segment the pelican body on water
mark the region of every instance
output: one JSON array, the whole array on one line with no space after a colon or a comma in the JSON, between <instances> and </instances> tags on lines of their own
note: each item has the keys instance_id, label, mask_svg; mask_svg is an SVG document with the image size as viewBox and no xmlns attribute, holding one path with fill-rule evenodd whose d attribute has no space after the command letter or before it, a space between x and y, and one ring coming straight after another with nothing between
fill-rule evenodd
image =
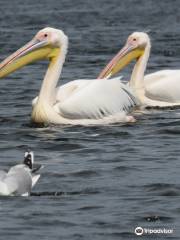
<instances>
[{"instance_id":1,"label":"pelican body on water","mask_svg":"<svg viewBox=\"0 0 180 240\"><path fill-rule=\"evenodd\" d=\"M24 46L8 57L0 64L0 78L3 78L18 69L28 64L39 60L46 59L50 62L39 92L39 96L34 99L31 117L32 121L36 123L45 123L81 125L88 125L105 124L117 122L131 122L135 119L129 114L138 104L129 87L125 85L118 79L114 79L101 81L93 80L75 80L57 88L57 84L60 76L67 52L68 46L68 39L64 32L60 30L52 28L44 28L38 32L32 40Z\"/></svg>"},{"instance_id":2,"label":"pelican body on water","mask_svg":"<svg viewBox=\"0 0 180 240\"><path fill-rule=\"evenodd\" d=\"M125 45L112 60L111 60L100 74L98 78L109 78L118 72L126 66L133 60L135 59L136 61L130 80L128 84L132 91L134 95L140 102L141 106L160 107L171 107L180 105L180 70L164 70L160 71L144 76L148 61L151 47L151 43L148 34L141 32L135 32L129 36Z\"/></svg>"}]
</instances>

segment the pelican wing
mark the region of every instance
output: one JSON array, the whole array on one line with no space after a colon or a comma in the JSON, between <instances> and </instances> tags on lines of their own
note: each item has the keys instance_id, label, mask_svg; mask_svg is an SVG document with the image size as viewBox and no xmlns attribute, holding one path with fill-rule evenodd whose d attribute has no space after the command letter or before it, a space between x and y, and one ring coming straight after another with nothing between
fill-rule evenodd
<instances>
[{"instance_id":1,"label":"pelican wing","mask_svg":"<svg viewBox=\"0 0 180 240\"><path fill-rule=\"evenodd\" d=\"M67 83L57 88L56 89L56 101L59 102L63 101L67 99L75 93L81 90L87 86L91 83L91 80L78 79ZM111 78L111 80L121 80L122 78L122 76L119 76L115 78ZM105 80L107 79L101 79L100 81ZM93 80L97 80L99 81L99 79L95 79Z\"/></svg>"},{"instance_id":2,"label":"pelican wing","mask_svg":"<svg viewBox=\"0 0 180 240\"><path fill-rule=\"evenodd\" d=\"M163 70L150 74L146 75L144 79L145 82L146 96L150 98L151 99L156 100L173 103L180 102L180 70Z\"/></svg>"},{"instance_id":3,"label":"pelican wing","mask_svg":"<svg viewBox=\"0 0 180 240\"><path fill-rule=\"evenodd\" d=\"M69 82L57 88L56 89L56 101L59 102L65 101L67 99L71 96L76 92L80 90L88 85L89 85L90 82L85 80L75 80L70 82Z\"/></svg>"},{"instance_id":4,"label":"pelican wing","mask_svg":"<svg viewBox=\"0 0 180 240\"><path fill-rule=\"evenodd\" d=\"M76 80L69 82L61 86L56 88L55 97L55 101L56 103L59 102L65 101L67 99L71 96L72 96L73 93L80 90L82 88L89 84L89 81L83 80ZM33 99L32 103L33 107L36 103L38 99L38 95L37 97Z\"/></svg>"},{"instance_id":5,"label":"pelican wing","mask_svg":"<svg viewBox=\"0 0 180 240\"><path fill-rule=\"evenodd\" d=\"M68 98L64 101L56 104L55 109L64 117L72 119L100 119L105 117L123 112L128 113L137 105L137 101L132 94L129 88L123 84L117 79L112 79L110 80L87 80L88 84L80 89L76 91Z\"/></svg>"}]
</instances>

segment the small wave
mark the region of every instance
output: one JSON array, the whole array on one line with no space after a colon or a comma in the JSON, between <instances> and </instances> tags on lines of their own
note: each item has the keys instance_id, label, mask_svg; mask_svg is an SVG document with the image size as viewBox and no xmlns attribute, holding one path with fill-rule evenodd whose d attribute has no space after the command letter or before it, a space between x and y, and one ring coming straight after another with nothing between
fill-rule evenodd
<instances>
[{"instance_id":1,"label":"small wave","mask_svg":"<svg viewBox=\"0 0 180 240\"><path fill-rule=\"evenodd\" d=\"M165 216L151 215L153 216L148 216L144 217L144 221L145 220L148 222L155 222L159 221L164 222L170 222L174 220L173 218Z\"/></svg>"},{"instance_id":2,"label":"small wave","mask_svg":"<svg viewBox=\"0 0 180 240\"><path fill-rule=\"evenodd\" d=\"M151 192L152 194L152 192L159 196L180 196L180 186L178 186L174 184L157 183L155 184L149 184L142 187L148 192Z\"/></svg>"},{"instance_id":3,"label":"small wave","mask_svg":"<svg viewBox=\"0 0 180 240\"><path fill-rule=\"evenodd\" d=\"M59 196L70 196L79 195L83 195L98 194L99 192L98 190L94 189L85 189L81 191L71 191L67 192L63 191L47 191L35 192L31 192L31 196L37 197L50 196L58 197Z\"/></svg>"}]
</instances>

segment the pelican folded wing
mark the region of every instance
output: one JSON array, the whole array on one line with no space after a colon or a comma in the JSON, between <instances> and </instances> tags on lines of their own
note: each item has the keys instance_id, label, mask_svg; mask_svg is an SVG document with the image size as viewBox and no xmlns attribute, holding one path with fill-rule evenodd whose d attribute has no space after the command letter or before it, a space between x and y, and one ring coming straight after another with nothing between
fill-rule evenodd
<instances>
[{"instance_id":1,"label":"pelican folded wing","mask_svg":"<svg viewBox=\"0 0 180 240\"><path fill-rule=\"evenodd\" d=\"M121 113L125 114L131 112L137 104L135 99L132 94L127 87L118 80L107 80L97 81L95 80L90 83L86 89L86 87L80 91L73 94L70 98L59 105L59 109L63 116L68 118L75 119L85 119L83 118L92 119L100 119L109 116ZM86 101L83 100L86 99Z\"/></svg>"}]
</instances>

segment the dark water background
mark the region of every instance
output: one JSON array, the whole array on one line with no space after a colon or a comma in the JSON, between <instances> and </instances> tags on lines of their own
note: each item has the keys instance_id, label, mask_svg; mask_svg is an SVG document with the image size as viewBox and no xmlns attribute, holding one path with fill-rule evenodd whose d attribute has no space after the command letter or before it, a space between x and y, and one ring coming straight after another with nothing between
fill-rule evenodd
<instances>
[{"instance_id":1,"label":"dark water background","mask_svg":"<svg viewBox=\"0 0 180 240\"><path fill-rule=\"evenodd\" d=\"M22 160L24 152L27 148L31 148L35 153L35 160L45 165L41 178L29 198L17 197L6 197L0 198L0 239L26 240L39 239L45 239L89 240L140 239L134 233L135 227L140 226L150 228L167 228L174 229L174 233L170 235L142 236L142 239L180 239L180 147L180 110L152 111L142 116L137 116L138 120L135 124L100 127L66 127L50 126L46 128L36 128L30 126L31 101L38 93L47 63L41 62L25 68L0 81L0 167L6 169ZM0 0L0 61L32 38L35 33L43 27L50 26L63 29L70 39L69 51L62 75L62 83L79 78L95 78L107 62L120 48L129 34L134 31L149 31L152 41L152 52L147 72L151 72L168 68L180 68L180 1L134 0L73 0L46 0L32 1L26 0L6 1ZM131 68L127 68L123 73L124 77L128 79ZM56 191L58 196L53 196Z\"/></svg>"}]
</instances>

